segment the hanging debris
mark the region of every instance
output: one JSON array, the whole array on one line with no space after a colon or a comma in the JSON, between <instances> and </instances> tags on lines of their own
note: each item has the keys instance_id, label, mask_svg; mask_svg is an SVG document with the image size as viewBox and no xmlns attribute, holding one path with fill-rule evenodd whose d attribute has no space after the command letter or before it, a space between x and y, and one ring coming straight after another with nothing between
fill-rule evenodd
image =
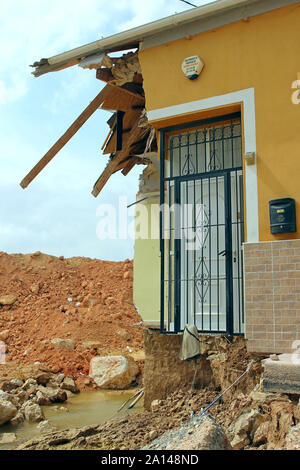
<instances>
[{"instance_id":1,"label":"hanging debris","mask_svg":"<svg viewBox=\"0 0 300 470\"><path fill-rule=\"evenodd\" d=\"M84 112L79 116L65 133L50 149L21 182L21 187L26 188L31 182L45 167L74 135L93 113L98 109L115 111L108 122L109 132L101 149L104 155L109 155L109 160L104 170L96 182L93 189L92 193L96 198L112 174L120 170L125 177L133 169L136 164L153 165L153 152L157 152L156 133L148 121L145 106L145 96L143 88L143 81L142 72L137 52L129 52L120 57L110 57L105 53L99 53L80 58L76 61L83 69L96 69L96 78L107 83L96 98L89 104ZM34 65L39 68L52 65L42 61Z\"/></svg>"}]
</instances>

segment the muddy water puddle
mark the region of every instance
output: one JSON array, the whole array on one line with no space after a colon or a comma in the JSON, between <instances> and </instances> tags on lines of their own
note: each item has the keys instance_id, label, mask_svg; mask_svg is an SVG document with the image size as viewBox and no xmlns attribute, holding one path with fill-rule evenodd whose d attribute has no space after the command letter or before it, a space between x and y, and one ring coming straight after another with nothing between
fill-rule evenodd
<instances>
[{"instance_id":1,"label":"muddy water puddle","mask_svg":"<svg viewBox=\"0 0 300 470\"><path fill-rule=\"evenodd\" d=\"M72 396L66 403L51 405L53 406L42 407L46 418L49 422L59 430L69 428L76 428L90 425L99 424L110 419L110 418L123 416L128 413L137 413L143 411L143 401L138 402L133 409L129 411L127 410L128 404L121 412L117 412L124 402L135 394L136 390L128 391L105 391L85 392ZM42 433L37 427L37 423L25 423L17 427L7 424L0 427L0 433L15 433L18 440L11 444L0 445L0 450L14 449L22 442L34 438Z\"/></svg>"}]
</instances>

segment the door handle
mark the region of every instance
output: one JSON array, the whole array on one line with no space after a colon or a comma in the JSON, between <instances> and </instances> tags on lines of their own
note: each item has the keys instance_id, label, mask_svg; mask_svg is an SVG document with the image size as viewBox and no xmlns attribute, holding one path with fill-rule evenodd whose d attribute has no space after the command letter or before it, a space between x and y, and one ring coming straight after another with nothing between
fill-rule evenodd
<instances>
[{"instance_id":1,"label":"door handle","mask_svg":"<svg viewBox=\"0 0 300 470\"><path fill-rule=\"evenodd\" d=\"M227 252L228 251L224 250L219 253L218 252L218 256L226 256Z\"/></svg>"}]
</instances>

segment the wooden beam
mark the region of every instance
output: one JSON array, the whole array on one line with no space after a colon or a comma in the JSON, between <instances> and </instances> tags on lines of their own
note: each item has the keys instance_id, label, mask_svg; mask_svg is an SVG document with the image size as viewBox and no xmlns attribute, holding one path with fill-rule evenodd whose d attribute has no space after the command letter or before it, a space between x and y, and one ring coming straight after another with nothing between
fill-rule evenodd
<instances>
[{"instance_id":1,"label":"wooden beam","mask_svg":"<svg viewBox=\"0 0 300 470\"><path fill-rule=\"evenodd\" d=\"M122 160L126 159L131 147L137 139L141 137L145 130L139 126L139 120L137 120L134 125L130 134L126 134L126 140L124 137L123 147L122 151L116 153L116 154L113 158L108 164L99 178L96 182L93 189L92 194L95 197L97 197L103 188L110 177L114 172Z\"/></svg>"},{"instance_id":2,"label":"wooden beam","mask_svg":"<svg viewBox=\"0 0 300 470\"><path fill-rule=\"evenodd\" d=\"M63 135L51 148L34 167L25 177L20 184L24 190L33 180L45 167L66 144L92 115L101 105L111 89L110 85L106 85L106 86L94 99L85 109L80 115L73 123Z\"/></svg>"},{"instance_id":3,"label":"wooden beam","mask_svg":"<svg viewBox=\"0 0 300 470\"><path fill-rule=\"evenodd\" d=\"M138 159L132 156L124 168L121 173L125 176L127 176L130 171L132 170L136 163L137 163Z\"/></svg>"}]
</instances>

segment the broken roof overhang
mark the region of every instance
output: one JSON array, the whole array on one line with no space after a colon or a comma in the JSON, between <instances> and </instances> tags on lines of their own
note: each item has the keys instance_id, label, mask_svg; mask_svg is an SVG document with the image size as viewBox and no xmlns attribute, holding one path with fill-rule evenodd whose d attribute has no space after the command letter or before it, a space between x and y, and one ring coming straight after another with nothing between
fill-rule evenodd
<instances>
[{"instance_id":1,"label":"broken roof overhang","mask_svg":"<svg viewBox=\"0 0 300 470\"><path fill-rule=\"evenodd\" d=\"M174 15L104 38L51 57L47 59L42 59L36 62L31 66L35 68L33 74L37 77L49 72L61 70L87 60L91 56L119 51L139 48L140 43L148 39L151 46L151 40L157 36L167 32L174 31L177 39L186 35L191 34L188 27L184 28L185 25L193 24L197 23L196 31L200 32L235 21L243 17L252 16L284 6L298 2L294 0L218 0L203 6L196 7ZM155 45L171 40L169 36L167 38L154 41ZM238 15L232 13L238 11ZM199 24L202 20L203 24Z\"/></svg>"}]
</instances>

